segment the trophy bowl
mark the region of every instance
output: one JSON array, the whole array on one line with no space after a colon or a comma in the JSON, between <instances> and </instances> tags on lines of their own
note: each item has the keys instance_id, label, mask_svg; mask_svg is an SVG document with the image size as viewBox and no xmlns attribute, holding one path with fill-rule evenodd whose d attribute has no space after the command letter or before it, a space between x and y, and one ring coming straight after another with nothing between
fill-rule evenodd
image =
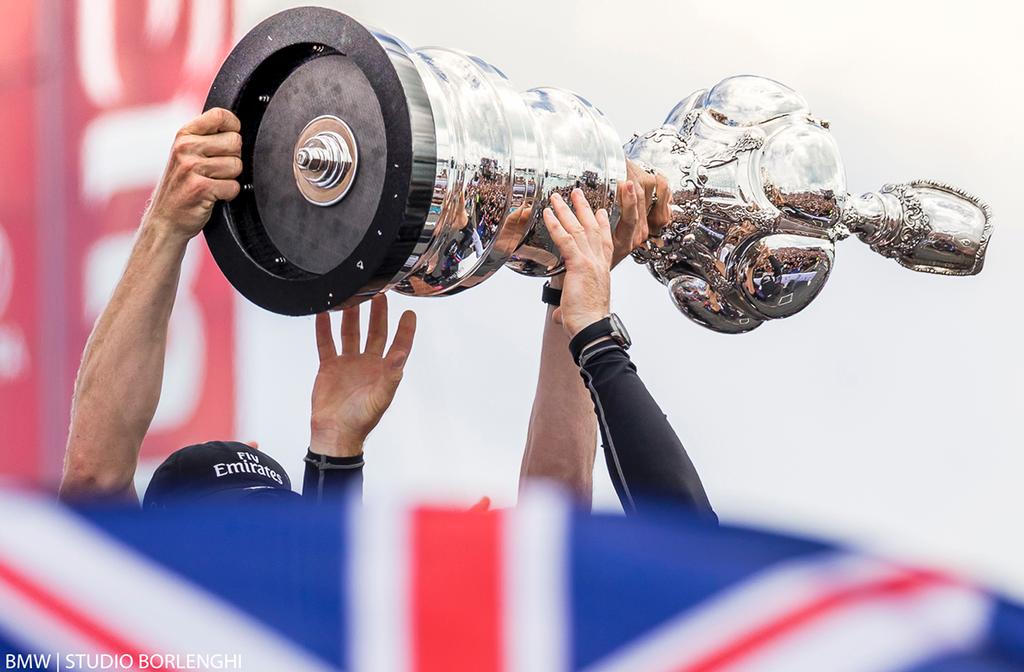
<instances>
[{"instance_id":1,"label":"trophy bowl","mask_svg":"<svg viewBox=\"0 0 1024 672\"><path fill-rule=\"evenodd\" d=\"M914 270L958 276L980 272L992 224L987 205L960 190L929 180L893 185L857 198L847 194L843 165L827 123L814 118L801 95L777 82L757 76L731 77L678 103L661 126L622 145L608 119L584 97L558 88L537 88L519 93L500 70L476 56L445 48L410 49L398 39L333 10L304 6L273 15L246 34L227 58L213 84L205 106L230 108L241 120L243 141L240 196L218 205L205 233L211 252L230 282L252 302L279 314L306 315L351 305L388 290L415 296L450 296L481 283L504 265L526 276L545 277L562 272L561 260L541 220L550 195L582 188L594 208L608 208L613 225L617 222L616 187L626 176L627 159L666 178L671 188L671 221L633 254L668 288L671 301L691 320L722 333L743 333L766 321L791 316L808 305L822 289L833 267L836 241L855 234L875 250Z\"/></svg>"}]
</instances>

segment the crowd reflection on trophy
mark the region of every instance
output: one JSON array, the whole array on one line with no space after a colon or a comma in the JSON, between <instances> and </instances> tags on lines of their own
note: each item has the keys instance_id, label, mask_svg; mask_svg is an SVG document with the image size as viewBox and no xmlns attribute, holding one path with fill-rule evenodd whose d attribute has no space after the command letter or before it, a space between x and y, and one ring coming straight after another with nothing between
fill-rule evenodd
<instances>
[{"instance_id":1,"label":"crowd reflection on trophy","mask_svg":"<svg viewBox=\"0 0 1024 672\"><path fill-rule=\"evenodd\" d=\"M478 57L444 48L411 49L387 32L372 32L338 12L306 8L270 18L239 42L211 90L208 106L229 107L243 119L244 165L253 167L241 199L223 207L207 231L212 251L229 279L252 301L282 314L308 314L358 302L389 289L413 296L451 296L483 282L504 265L526 276L543 277L561 273L561 260L540 218L551 194L582 188L594 208L610 208L614 225L616 185L627 177L627 163L664 177L669 186L670 223L656 229L634 255L665 286L675 307L692 320L719 333L740 333L801 311L819 294L833 269L836 242L852 235L911 270L964 276L980 272L992 226L987 205L961 190L931 180L892 184L862 196L849 196L842 162L827 122L814 117L804 98L779 82L756 76L734 76L682 99L660 126L621 145L609 120L583 97L561 89L543 88L517 93L503 73ZM342 90L360 106L336 95Z\"/></svg>"}]
</instances>

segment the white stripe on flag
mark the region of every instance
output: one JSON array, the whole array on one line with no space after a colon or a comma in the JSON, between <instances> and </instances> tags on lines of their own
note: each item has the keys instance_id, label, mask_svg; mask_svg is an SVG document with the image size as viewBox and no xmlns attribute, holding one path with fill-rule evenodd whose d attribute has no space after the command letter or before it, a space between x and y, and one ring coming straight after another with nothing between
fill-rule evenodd
<instances>
[{"instance_id":1,"label":"white stripe on flag","mask_svg":"<svg viewBox=\"0 0 1024 672\"><path fill-rule=\"evenodd\" d=\"M833 552L784 563L761 572L670 620L589 667L587 672L630 672L636 670L655 672L685 669L687 663L699 660L709 653L721 650L760 627L806 606L830 592L864 585L905 575L906 570L873 558L838 552ZM904 636L890 629L890 637ZM862 642L862 646L875 646L875 642Z\"/></svg>"},{"instance_id":2,"label":"white stripe on flag","mask_svg":"<svg viewBox=\"0 0 1024 672\"><path fill-rule=\"evenodd\" d=\"M353 502L348 508L350 537L344 545L349 551L349 575L347 579L349 606L351 665L356 672L405 672L410 669L411 627L409 604L411 551L409 507L399 500L390 498L371 507L364 507Z\"/></svg>"},{"instance_id":3,"label":"white stripe on flag","mask_svg":"<svg viewBox=\"0 0 1024 672\"><path fill-rule=\"evenodd\" d=\"M17 571L124 640L142 648L145 653L241 655L243 667L246 671L329 670L329 666L260 622L131 550L56 503L8 493L0 493L0 559L14 566ZM39 629L41 637L62 627L60 614L50 614L52 631Z\"/></svg>"},{"instance_id":4,"label":"white stripe on flag","mask_svg":"<svg viewBox=\"0 0 1024 672\"><path fill-rule=\"evenodd\" d=\"M976 644L987 630L992 602L979 592L955 585L935 585L910 594L852 605L814 621L788 636L775 641L729 670L755 672L879 672L909 669L933 657L967 649Z\"/></svg>"},{"instance_id":5,"label":"white stripe on flag","mask_svg":"<svg viewBox=\"0 0 1024 672\"><path fill-rule=\"evenodd\" d=\"M504 604L505 672L562 672L569 669L568 590L567 574L568 570L567 541L569 513L566 501L553 490L532 484L524 492L517 509L503 512L503 528Z\"/></svg>"}]
</instances>

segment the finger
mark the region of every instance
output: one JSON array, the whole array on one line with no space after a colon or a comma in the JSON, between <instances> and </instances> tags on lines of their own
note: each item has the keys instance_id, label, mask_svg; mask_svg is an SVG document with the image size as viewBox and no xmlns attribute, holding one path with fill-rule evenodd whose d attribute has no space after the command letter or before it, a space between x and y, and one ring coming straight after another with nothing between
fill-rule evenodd
<instances>
[{"instance_id":1,"label":"finger","mask_svg":"<svg viewBox=\"0 0 1024 672\"><path fill-rule=\"evenodd\" d=\"M648 211L645 202L638 197L636 206L637 220L629 248L630 253L645 242L649 235L649 230ZM635 190L640 190L639 185L634 185ZM637 193L643 194L642 190Z\"/></svg>"},{"instance_id":2,"label":"finger","mask_svg":"<svg viewBox=\"0 0 1024 672\"><path fill-rule=\"evenodd\" d=\"M229 201L233 200L238 194L240 190L240 186L238 182L232 179L208 179L208 192L215 200Z\"/></svg>"},{"instance_id":3,"label":"finger","mask_svg":"<svg viewBox=\"0 0 1024 672\"><path fill-rule=\"evenodd\" d=\"M561 307L556 307L552 313L552 319L554 323L558 325L562 325Z\"/></svg>"},{"instance_id":4,"label":"finger","mask_svg":"<svg viewBox=\"0 0 1024 672\"><path fill-rule=\"evenodd\" d=\"M316 340L319 358L321 363L335 357L337 353L331 330L331 325L329 313L324 312L316 315L315 322Z\"/></svg>"},{"instance_id":5,"label":"finger","mask_svg":"<svg viewBox=\"0 0 1024 672\"><path fill-rule=\"evenodd\" d=\"M371 305L367 339L365 352L379 355L383 355L387 341L388 327L388 308L386 295L381 294L372 298Z\"/></svg>"},{"instance_id":6,"label":"finger","mask_svg":"<svg viewBox=\"0 0 1024 672\"><path fill-rule=\"evenodd\" d=\"M602 251L609 268L611 267L614 254L614 243L612 238L609 215L605 208L600 208L595 215L596 227L599 247L597 249Z\"/></svg>"},{"instance_id":7,"label":"finger","mask_svg":"<svg viewBox=\"0 0 1024 672\"><path fill-rule=\"evenodd\" d=\"M417 318L413 311L405 311L401 317L394 338L385 358L391 367L399 372L403 369L412 348L416 329Z\"/></svg>"},{"instance_id":8,"label":"finger","mask_svg":"<svg viewBox=\"0 0 1024 672\"><path fill-rule=\"evenodd\" d=\"M195 139L193 147L195 152L207 157L220 156L240 156L242 147L242 135L237 132L223 132L206 136L193 136Z\"/></svg>"},{"instance_id":9,"label":"finger","mask_svg":"<svg viewBox=\"0 0 1024 672\"><path fill-rule=\"evenodd\" d=\"M617 248L621 248L623 255L627 252L635 233L638 221L638 199L636 193L636 185L631 181L626 181L618 185L618 196L621 214L613 235Z\"/></svg>"},{"instance_id":10,"label":"finger","mask_svg":"<svg viewBox=\"0 0 1024 672\"><path fill-rule=\"evenodd\" d=\"M554 212L552 208L545 208L543 212L543 220L545 225L552 240L555 244L564 261L569 265L582 254L573 236L567 232Z\"/></svg>"},{"instance_id":11,"label":"finger","mask_svg":"<svg viewBox=\"0 0 1024 672\"><path fill-rule=\"evenodd\" d=\"M243 444L248 446L254 450L259 451L259 442L255 441L247 441Z\"/></svg>"},{"instance_id":12,"label":"finger","mask_svg":"<svg viewBox=\"0 0 1024 672\"><path fill-rule=\"evenodd\" d=\"M241 123L234 114L224 108L212 108L199 116L193 119L184 126L181 132L199 135L208 135L225 131L232 131L237 132L241 130Z\"/></svg>"},{"instance_id":13,"label":"finger","mask_svg":"<svg viewBox=\"0 0 1024 672\"><path fill-rule=\"evenodd\" d=\"M205 158L197 163L195 169L198 174L214 179L234 179L242 172L242 163L240 158L232 156L217 156L219 157Z\"/></svg>"},{"instance_id":14,"label":"finger","mask_svg":"<svg viewBox=\"0 0 1024 672\"><path fill-rule=\"evenodd\" d=\"M647 218L649 228L657 231L671 224L671 215L672 193L667 179L661 175L657 175L655 191L658 197L658 201L654 208L648 213Z\"/></svg>"},{"instance_id":15,"label":"finger","mask_svg":"<svg viewBox=\"0 0 1024 672\"><path fill-rule=\"evenodd\" d=\"M582 189L574 188L570 195L574 213L577 219L582 225L586 226L594 223L594 212Z\"/></svg>"},{"instance_id":16,"label":"finger","mask_svg":"<svg viewBox=\"0 0 1024 672\"><path fill-rule=\"evenodd\" d=\"M572 202L574 212L577 219L583 227L586 236L587 242L591 249L596 251L601 243L601 239L597 231L597 222L593 211L585 195L581 189L577 188L572 191L570 198Z\"/></svg>"},{"instance_id":17,"label":"finger","mask_svg":"<svg viewBox=\"0 0 1024 672\"><path fill-rule=\"evenodd\" d=\"M561 195L556 192L551 196L550 203L550 207L564 231L572 237L581 250L585 250L589 248L586 237L586 232L583 226L571 209L569 205Z\"/></svg>"},{"instance_id":18,"label":"finger","mask_svg":"<svg viewBox=\"0 0 1024 672\"><path fill-rule=\"evenodd\" d=\"M360 307L357 303L357 305L346 308L342 311L341 332L342 354L358 354L360 351Z\"/></svg>"}]
</instances>

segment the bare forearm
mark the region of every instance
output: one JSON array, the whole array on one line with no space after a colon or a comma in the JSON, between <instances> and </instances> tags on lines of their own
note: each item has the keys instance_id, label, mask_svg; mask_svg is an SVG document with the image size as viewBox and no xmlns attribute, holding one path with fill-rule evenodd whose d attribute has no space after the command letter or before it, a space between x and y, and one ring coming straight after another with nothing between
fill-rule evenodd
<instances>
[{"instance_id":1,"label":"bare forearm","mask_svg":"<svg viewBox=\"0 0 1024 672\"><path fill-rule=\"evenodd\" d=\"M521 470L520 486L530 479L547 479L563 484L582 502L589 505L592 498L592 479L597 437L597 429L592 402L568 350L568 337L563 328L551 319L553 309L549 308L547 313L541 354L540 371Z\"/></svg>"},{"instance_id":2,"label":"bare forearm","mask_svg":"<svg viewBox=\"0 0 1024 672\"><path fill-rule=\"evenodd\" d=\"M87 343L75 387L71 422L61 494L66 497L130 493L140 447L157 408L161 388L169 319L173 305L187 238L161 232L159 228L143 222L124 272L108 304L96 323Z\"/></svg>"}]
</instances>

